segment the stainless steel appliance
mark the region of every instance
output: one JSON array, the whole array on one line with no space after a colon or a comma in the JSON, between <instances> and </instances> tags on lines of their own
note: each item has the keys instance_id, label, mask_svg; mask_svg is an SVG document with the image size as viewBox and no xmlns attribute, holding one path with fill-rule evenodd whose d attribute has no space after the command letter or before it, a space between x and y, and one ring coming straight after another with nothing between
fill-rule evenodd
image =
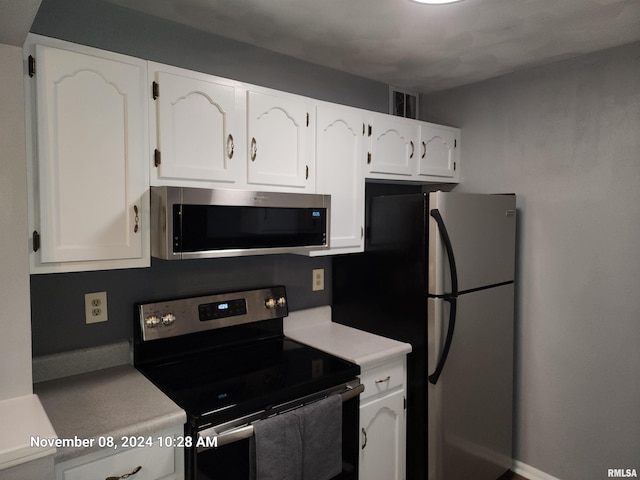
<instances>
[{"instance_id":1,"label":"stainless steel appliance","mask_svg":"<svg viewBox=\"0 0 640 480\"><path fill-rule=\"evenodd\" d=\"M440 192L407 194L398 187L367 184L367 233L365 253L335 257L333 267L333 319L338 322L411 343L414 350L408 356L407 457L407 478L437 480L495 480L511 467L512 436L514 278L516 222L515 196L466 194Z\"/></svg>"},{"instance_id":2,"label":"stainless steel appliance","mask_svg":"<svg viewBox=\"0 0 640 480\"><path fill-rule=\"evenodd\" d=\"M176 187L151 187L151 254L155 257L169 260L281 253L303 253L329 248L330 196L322 195Z\"/></svg>"},{"instance_id":3,"label":"stainless steel appliance","mask_svg":"<svg viewBox=\"0 0 640 480\"><path fill-rule=\"evenodd\" d=\"M285 287L265 288L138 304L134 328L134 365L188 414L185 432L185 478L189 480L249 480L252 470L252 437L257 422L304 407L338 393L342 400L341 450L342 472L335 479L356 480L358 472L358 421L359 395L363 388L358 379L359 369L356 365L287 338L283 334L283 319L288 313Z\"/></svg>"}]
</instances>

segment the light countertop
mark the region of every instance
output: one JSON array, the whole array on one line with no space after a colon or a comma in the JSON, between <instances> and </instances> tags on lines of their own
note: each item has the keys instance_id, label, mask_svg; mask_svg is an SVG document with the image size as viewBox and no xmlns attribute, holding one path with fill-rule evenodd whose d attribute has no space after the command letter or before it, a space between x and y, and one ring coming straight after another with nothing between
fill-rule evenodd
<instances>
[{"instance_id":1,"label":"light countertop","mask_svg":"<svg viewBox=\"0 0 640 480\"><path fill-rule=\"evenodd\" d=\"M54 454L56 450L54 447L31 448L31 436L56 439L56 434L37 396L31 394L24 396L0 401L0 424L3 430L3 434L0 438L0 470L28 462Z\"/></svg>"},{"instance_id":2,"label":"light countertop","mask_svg":"<svg viewBox=\"0 0 640 480\"><path fill-rule=\"evenodd\" d=\"M412 348L410 344L401 342L343 325L331 322L331 306L324 306L292 312L284 320L284 327L286 336L293 339L357 364L364 370L382 364L411 352Z\"/></svg>"},{"instance_id":3,"label":"light countertop","mask_svg":"<svg viewBox=\"0 0 640 480\"><path fill-rule=\"evenodd\" d=\"M132 365L121 365L101 370L50 380L34 384L34 388L57 434L59 439L94 439L111 436L118 440L121 436L148 435L186 422L186 413L165 395L137 370ZM99 447L95 441L92 447L72 447L58 448L55 457L56 463L99 450Z\"/></svg>"}]
</instances>

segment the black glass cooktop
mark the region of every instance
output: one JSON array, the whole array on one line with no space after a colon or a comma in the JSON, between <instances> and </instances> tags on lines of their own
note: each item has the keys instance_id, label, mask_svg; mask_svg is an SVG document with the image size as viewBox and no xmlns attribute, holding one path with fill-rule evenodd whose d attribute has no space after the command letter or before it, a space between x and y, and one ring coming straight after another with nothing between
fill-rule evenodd
<instances>
[{"instance_id":1,"label":"black glass cooktop","mask_svg":"<svg viewBox=\"0 0 640 480\"><path fill-rule=\"evenodd\" d=\"M329 388L354 379L361 372L358 366L308 346L286 338L273 338L203 353L179 360L147 366L138 367L142 372L176 403L187 412L190 421L196 425L224 422L290 400Z\"/></svg>"}]
</instances>

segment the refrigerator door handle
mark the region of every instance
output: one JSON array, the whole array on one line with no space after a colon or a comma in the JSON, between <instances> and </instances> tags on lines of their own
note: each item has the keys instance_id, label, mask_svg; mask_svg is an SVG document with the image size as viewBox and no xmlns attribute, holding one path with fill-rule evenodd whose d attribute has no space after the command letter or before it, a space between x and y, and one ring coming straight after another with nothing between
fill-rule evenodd
<instances>
[{"instance_id":1,"label":"refrigerator door handle","mask_svg":"<svg viewBox=\"0 0 640 480\"><path fill-rule=\"evenodd\" d=\"M445 343L434 373L428 376L429 382L435 386L444 368L453 339L456 318L458 286L457 270L452 245L443 219L438 209L431 209L430 214L435 220L438 225L439 232L443 242L447 255L450 269L451 283L451 293L443 296L443 300L447 301L450 305L449 319Z\"/></svg>"},{"instance_id":2,"label":"refrigerator door handle","mask_svg":"<svg viewBox=\"0 0 640 480\"><path fill-rule=\"evenodd\" d=\"M449 321L444 346L436 367L434 373L428 376L428 381L435 386L444 368L449 352L452 343L455 325L456 315L457 301L455 297L451 298L445 298L444 300L450 303Z\"/></svg>"},{"instance_id":3,"label":"refrigerator door handle","mask_svg":"<svg viewBox=\"0 0 640 480\"><path fill-rule=\"evenodd\" d=\"M458 276L452 244L444 221L438 209L430 209L430 214L437 223L439 232L446 251L450 270L451 280L451 293L447 295L454 297L457 297L458 293Z\"/></svg>"}]
</instances>

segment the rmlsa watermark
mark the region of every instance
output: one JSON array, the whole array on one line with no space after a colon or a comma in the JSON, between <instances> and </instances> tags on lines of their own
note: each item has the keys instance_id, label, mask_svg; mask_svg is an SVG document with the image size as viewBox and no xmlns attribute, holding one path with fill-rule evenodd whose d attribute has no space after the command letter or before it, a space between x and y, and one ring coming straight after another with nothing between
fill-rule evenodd
<instances>
[{"instance_id":1,"label":"rmlsa watermark","mask_svg":"<svg viewBox=\"0 0 640 480\"><path fill-rule=\"evenodd\" d=\"M607 469L607 476L610 478L638 478L637 470L634 468L618 468L616 469Z\"/></svg>"}]
</instances>

